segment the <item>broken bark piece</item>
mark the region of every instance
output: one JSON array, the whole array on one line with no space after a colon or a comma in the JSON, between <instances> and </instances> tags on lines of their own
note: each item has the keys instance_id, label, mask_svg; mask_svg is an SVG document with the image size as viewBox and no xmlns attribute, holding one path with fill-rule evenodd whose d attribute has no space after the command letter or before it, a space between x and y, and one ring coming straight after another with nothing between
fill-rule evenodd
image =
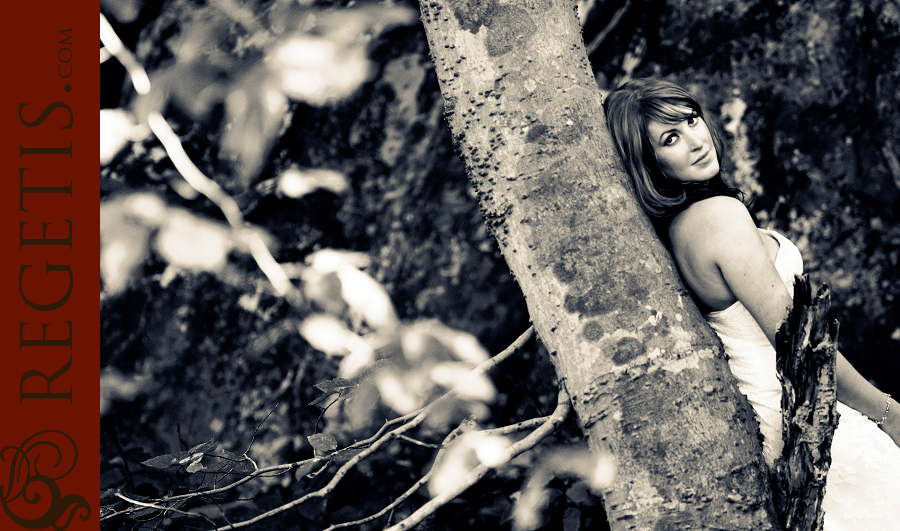
<instances>
[{"instance_id":1,"label":"broken bark piece","mask_svg":"<svg viewBox=\"0 0 900 531\"><path fill-rule=\"evenodd\" d=\"M774 502L779 521L784 529L799 531L822 530L824 511L822 507L827 475L831 462L831 444L839 415L836 410L835 362L837 353L838 322L830 317L831 299L827 286L822 286L814 298L808 276L798 276L795 283L793 305L789 315L776 333L776 365L782 380L782 426L785 445L782 456L776 461L771 477Z\"/></svg>"}]
</instances>

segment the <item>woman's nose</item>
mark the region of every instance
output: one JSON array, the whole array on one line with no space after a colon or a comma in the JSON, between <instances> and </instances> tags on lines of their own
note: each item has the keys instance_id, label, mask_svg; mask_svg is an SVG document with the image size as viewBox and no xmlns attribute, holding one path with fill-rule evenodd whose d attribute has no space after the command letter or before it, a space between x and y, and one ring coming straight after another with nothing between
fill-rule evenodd
<instances>
[{"instance_id":1,"label":"woman's nose","mask_svg":"<svg viewBox=\"0 0 900 531\"><path fill-rule=\"evenodd\" d=\"M703 139L697 134L693 131L689 131L685 136L691 151L697 151L703 147Z\"/></svg>"}]
</instances>

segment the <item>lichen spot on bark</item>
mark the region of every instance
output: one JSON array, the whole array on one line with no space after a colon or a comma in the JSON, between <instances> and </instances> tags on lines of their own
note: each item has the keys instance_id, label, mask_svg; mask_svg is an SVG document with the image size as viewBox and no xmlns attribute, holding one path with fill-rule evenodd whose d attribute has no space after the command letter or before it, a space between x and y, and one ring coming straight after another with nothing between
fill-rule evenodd
<instances>
[{"instance_id":1,"label":"lichen spot on bark","mask_svg":"<svg viewBox=\"0 0 900 531\"><path fill-rule=\"evenodd\" d=\"M573 293L574 290L570 290L566 295L564 301L564 307L569 313L578 314L585 316L594 316L609 312L615 309L611 301L605 300L599 296L598 290L589 290L584 293Z\"/></svg>"},{"instance_id":2,"label":"lichen spot on bark","mask_svg":"<svg viewBox=\"0 0 900 531\"><path fill-rule=\"evenodd\" d=\"M612 360L617 365L622 365L631 361L644 354L646 349L642 342L632 337L624 337L615 344Z\"/></svg>"},{"instance_id":3,"label":"lichen spot on bark","mask_svg":"<svg viewBox=\"0 0 900 531\"><path fill-rule=\"evenodd\" d=\"M594 321L590 321L584 326L582 334L585 339L591 342L599 341L603 336L603 330L600 324Z\"/></svg>"},{"instance_id":4,"label":"lichen spot on bark","mask_svg":"<svg viewBox=\"0 0 900 531\"><path fill-rule=\"evenodd\" d=\"M511 5L502 5L492 9L488 15L487 34L485 43L488 54L493 57L503 55L517 49L521 50L531 39L538 28L527 12L522 8Z\"/></svg>"},{"instance_id":5,"label":"lichen spot on bark","mask_svg":"<svg viewBox=\"0 0 900 531\"><path fill-rule=\"evenodd\" d=\"M485 1L471 0L449 0L449 4L461 28L461 29L477 35L482 25L487 25L487 15L496 9L498 0L489 0Z\"/></svg>"},{"instance_id":6,"label":"lichen spot on bark","mask_svg":"<svg viewBox=\"0 0 900 531\"><path fill-rule=\"evenodd\" d=\"M640 277L624 270L621 274L621 281L624 286L626 286L626 292L629 297L636 302L641 303L649 297L649 291Z\"/></svg>"},{"instance_id":7,"label":"lichen spot on bark","mask_svg":"<svg viewBox=\"0 0 900 531\"><path fill-rule=\"evenodd\" d=\"M553 267L553 273L559 281L565 284L571 283L575 278L577 273L577 269L572 261L568 260L564 258L556 262Z\"/></svg>"},{"instance_id":8,"label":"lichen spot on bark","mask_svg":"<svg viewBox=\"0 0 900 531\"><path fill-rule=\"evenodd\" d=\"M549 127L539 122L537 122L530 127L525 138L526 143L546 143L546 138L550 131Z\"/></svg>"}]
</instances>

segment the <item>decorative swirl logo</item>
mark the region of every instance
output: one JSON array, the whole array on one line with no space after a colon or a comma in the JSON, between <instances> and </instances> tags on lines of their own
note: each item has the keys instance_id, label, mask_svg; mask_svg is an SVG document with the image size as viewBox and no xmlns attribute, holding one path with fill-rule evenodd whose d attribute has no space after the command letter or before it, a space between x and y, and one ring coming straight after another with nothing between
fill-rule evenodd
<instances>
[{"instance_id":1,"label":"decorative swirl logo","mask_svg":"<svg viewBox=\"0 0 900 531\"><path fill-rule=\"evenodd\" d=\"M74 470L78 455L74 440L62 431L54 430L45 430L33 434L19 446L7 446L0 450L0 461L9 463L9 477L7 485L0 485L0 504L7 515L23 529L43 529L51 526L58 531L68 528L77 513L81 521L87 521L91 514L91 507L86 499L76 493L63 496L57 482ZM49 500L44 497L49 494Z\"/></svg>"}]
</instances>

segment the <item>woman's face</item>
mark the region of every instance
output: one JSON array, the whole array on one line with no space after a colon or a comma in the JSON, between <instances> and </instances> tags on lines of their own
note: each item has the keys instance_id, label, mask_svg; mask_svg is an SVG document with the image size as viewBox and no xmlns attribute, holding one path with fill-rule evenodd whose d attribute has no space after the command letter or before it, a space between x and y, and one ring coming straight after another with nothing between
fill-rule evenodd
<instances>
[{"instance_id":1,"label":"woman's face","mask_svg":"<svg viewBox=\"0 0 900 531\"><path fill-rule=\"evenodd\" d=\"M690 108L685 107L684 111L689 117L675 124L670 124L654 121L648 122L648 131L650 143L653 147L661 170L669 179L685 182L697 182L709 180L720 172L716 150L709 130L702 118L693 113Z\"/></svg>"}]
</instances>

